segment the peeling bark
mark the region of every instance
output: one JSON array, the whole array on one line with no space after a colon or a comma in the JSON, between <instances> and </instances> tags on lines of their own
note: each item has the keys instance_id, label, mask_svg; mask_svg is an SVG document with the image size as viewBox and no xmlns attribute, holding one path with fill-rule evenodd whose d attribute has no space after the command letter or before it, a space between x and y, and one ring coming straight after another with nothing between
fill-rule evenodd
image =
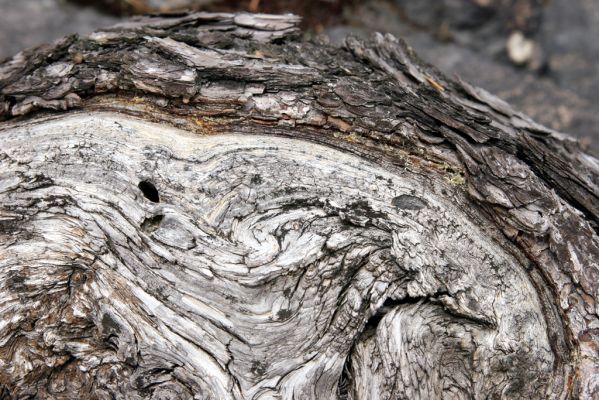
<instances>
[{"instance_id":1,"label":"peeling bark","mask_svg":"<svg viewBox=\"0 0 599 400\"><path fill-rule=\"evenodd\" d=\"M378 35L368 42L348 37L344 49L298 39L297 16L197 13L188 15L144 17L83 37L70 37L17 55L0 66L0 295L0 393L7 398L299 399L592 398L599 394L598 316L599 238L598 160L582 151L574 139L539 125L485 91L448 78L418 60L411 49L393 37Z\"/></svg>"}]
</instances>

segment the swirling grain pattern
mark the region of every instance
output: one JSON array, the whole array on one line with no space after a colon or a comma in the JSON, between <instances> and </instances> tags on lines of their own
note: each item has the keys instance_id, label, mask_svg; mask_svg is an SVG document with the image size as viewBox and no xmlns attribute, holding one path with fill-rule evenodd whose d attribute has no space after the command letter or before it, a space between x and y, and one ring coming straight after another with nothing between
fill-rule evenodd
<instances>
[{"instance_id":1,"label":"swirling grain pattern","mask_svg":"<svg viewBox=\"0 0 599 400\"><path fill-rule=\"evenodd\" d=\"M310 142L277 137L233 134L202 136L109 113L86 113L3 134L1 177L2 223L13 227L12 238L0 244L2 378L16 383L39 379L36 389L53 397L63 392L123 397L135 392L140 399L152 388L153 398L189 397L223 399L336 398L341 377L355 376L348 391L357 399L434 398L449 394L456 398L520 395L546 389L554 361L536 291L516 259L476 226L451 197L459 195L446 179L416 179L412 171L388 170L360 158ZM156 187L160 199L150 202L134 181ZM21 303L35 316L35 327L22 324ZM73 373L83 387L69 387Z\"/></svg>"}]
</instances>

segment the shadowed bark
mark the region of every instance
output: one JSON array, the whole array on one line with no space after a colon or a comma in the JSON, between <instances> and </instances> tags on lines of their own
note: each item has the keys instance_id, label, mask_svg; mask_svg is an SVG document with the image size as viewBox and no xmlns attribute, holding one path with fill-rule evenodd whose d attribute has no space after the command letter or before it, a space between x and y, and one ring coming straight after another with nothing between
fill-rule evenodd
<instances>
[{"instance_id":1,"label":"shadowed bark","mask_svg":"<svg viewBox=\"0 0 599 400\"><path fill-rule=\"evenodd\" d=\"M18 54L0 66L0 282L0 393L7 398L299 399L592 398L599 393L597 295L599 240L598 159L584 153L574 139L539 125L485 91L448 78L418 60L411 49L393 37L377 35L368 42L349 37L342 49L300 39L295 15L196 14L139 18L84 37L71 37Z\"/></svg>"}]
</instances>

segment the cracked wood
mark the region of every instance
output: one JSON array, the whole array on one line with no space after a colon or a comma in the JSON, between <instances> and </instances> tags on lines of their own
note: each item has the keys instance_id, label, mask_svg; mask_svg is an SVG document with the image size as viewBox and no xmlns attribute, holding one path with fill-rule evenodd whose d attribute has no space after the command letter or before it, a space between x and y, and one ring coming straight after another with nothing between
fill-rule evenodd
<instances>
[{"instance_id":1,"label":"cracked wood","mask_svg":"<svg viewBox=\"0 0 599 400\"><path fill-rule=\"evenodd\" d=\"M0 66L0 280L0 393L7 398L117 398L278 399L591 398L599 393L597 297L598 281L599 162L570 137L540 126L490 94L459 80L451 80L419 61L408 46L390 36L376 35L370 42L348 37L344 49L299 39L296 16L197 13L139 18L84 37L71 37L18 54Z\"/></svg>"}]
</instances>

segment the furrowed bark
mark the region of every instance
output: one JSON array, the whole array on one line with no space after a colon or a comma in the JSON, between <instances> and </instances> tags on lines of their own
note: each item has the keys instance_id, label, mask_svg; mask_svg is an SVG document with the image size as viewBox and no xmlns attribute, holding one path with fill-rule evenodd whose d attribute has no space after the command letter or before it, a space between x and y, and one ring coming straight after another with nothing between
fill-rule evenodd
<instances>
[{"instance_id":1,"label":"furrowed bark","mask_svg":"<svg viewBox=\"0 0 599 400\"><path fill-rule=\"evenodd\" d=\"M408 46L391 36L376 35L370 42L348 38L343 49L300 39L295 15L199 14L144 17L83 37L71 37L18 54L0 66L0 313L0 391L5 398L303 399L592 398L599 393L597 295L599 240L598 160L582 151L576 140L537 124L497 98L462 81L450 79L419 61Z\"/></svg>"}]
</instances>

